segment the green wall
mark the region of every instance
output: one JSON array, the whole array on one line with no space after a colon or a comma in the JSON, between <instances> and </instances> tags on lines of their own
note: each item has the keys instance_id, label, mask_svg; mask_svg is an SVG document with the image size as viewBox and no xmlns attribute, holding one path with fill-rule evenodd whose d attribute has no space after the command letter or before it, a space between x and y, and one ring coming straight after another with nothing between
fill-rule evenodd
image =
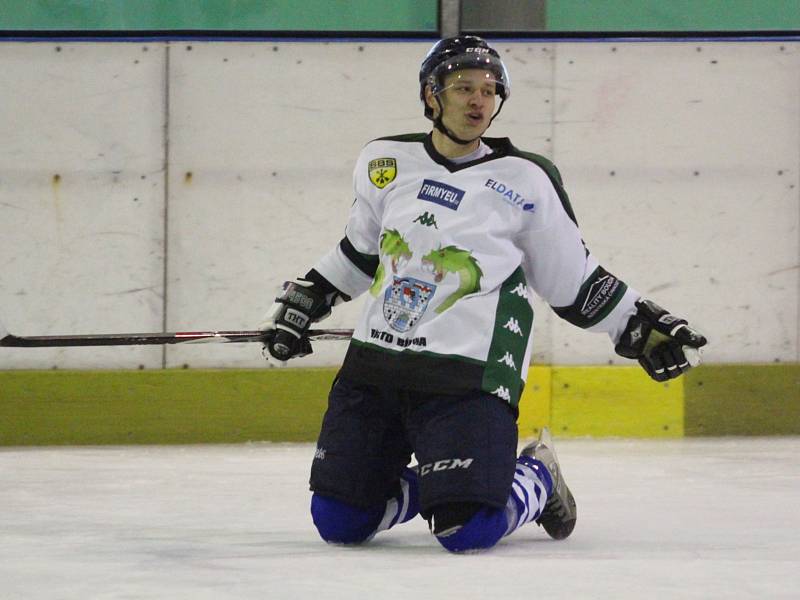
<instances>
[{"instance_id":1,"label":"green wall","mask_svg":"<svg viewBox=\"0 0 800 600\"><path fill-rule=\"evenodd\" d=\"M439 0L0 0L0 30L129 30L238 30L331 32L342 31L437 32ZM800 30L800 0L550 0L545 3L547 31L613 31Z\"/></svg>"},{"instance_id":2,"label":"green wall","mask_svg":"<svg viewBox=\"0 0 800 600\"><path fill-rule=\"evenodd\" d=\"M549 0L546 7L547 29L553 31L712 31L779 30L800 29L800 1L796 0L567 0Z\"/></svg>"},{"instance_id":3,"label":"green wall","mask_svg":"<svg viewBox=\"0 0 800 600\"><path fill-rule=\"evenodd\" d=\"M233 443L251 441L310 441L316 438L336 369L262 369L252 370L68 371L0 371L0 446L51 445Z\"/></svg>"},{"instance_id":4,"label":"green wall","mask_svg":"<svg viewBox=\"0 0 800 600\"><path fill-rule=\"evenodd\" d=\"M438 23L438 5L436 0L145 0L0 0L0 30L205 30L340 31L423 31L436 32Z\"/></svg>"},{"instance_id":5,"label":"green wall","mask_svg":"<svg viewBox=\"0 0 800 600\"><path fill-rule=\"evenodd\" d=\"M141 444L232 443L251 441L313 441L317 437L329 390L338 369L263 369L247 370L59 371L0 371L0 446ZM800 364L766 365L704 365L671 384L655 384L637 367L533 367L521 406L520 432L528 437L547 424L560 436L672 437L734 435L800 435Z\"/></svg>"}]
</instances>

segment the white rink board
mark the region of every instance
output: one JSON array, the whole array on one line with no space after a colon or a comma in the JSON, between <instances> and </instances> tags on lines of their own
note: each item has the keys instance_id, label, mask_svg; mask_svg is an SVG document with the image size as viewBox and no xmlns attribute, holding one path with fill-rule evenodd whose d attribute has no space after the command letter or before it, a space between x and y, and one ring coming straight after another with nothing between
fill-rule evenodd
<instances>
[{"instance_id":1,"label":"white rink board","mask_svg":"<svg viewBox=\"0 0 800 600\"><path fill-rule=\"evenodd\" d=\"M701 327L713 342L706 357L713 362L798 360L798 326L800 190L798 184L800 148L800 45L713 43L650 43L594 45L566 44L557 46L556 134L554 160L564 174L586 243L608 270L619 275L633 287ZM594 362L606 341L588 348L585 334L566 324L559 324L551 360L556 364ZM607 358L626 362L610 353Z\"/></svg>"},{"instance_id":2,"label":"white rink board","mask_svg":"<svg viewBox=\"0 0 800 600\"><path fill-rule=\"evenodd\" d=\"M198 43L174 47L171 56L171 179L168 319L172 327L183 328L198 322L231 322L225 328L254 327L273 300L282 281L303 275L318 257L340 241L352 199L351 182L353 162L365 141L393 132L409 131L421 125L413 97L406 103L396 101L416 76L412 62L393 67L394 74L378 83L374 75L379 65L391 65L398 51L393 44L321 43L230 44ZM169 365L216 366L261 366L264 360L253 345L237 347L169 348ZM306 365L338 363L346 343L320 343ZM323 325L327 327L352 327L357 315L357 306L345 306Z\"/></svg>"},{"instance_id":3,"label":"white rink board","mask_svg":"<svg viewBox=\"0 0 800 600\"><path fill-rule=\"evenodd\" d=\"M160 330L162 326L163 269L164 45L74 43L70 44L2 43L0 47L0 204L0 317L11 332L29 335ZM162 350L152 347L128 347L112 349L0 349L0 368L113 368L160 367Z\"/></svg>"},{"instance_id":4,"label":"white rink board","mask_svg":"<svg viewBox=\"0 0 800 600\"><path fill-rule=\"evenodd\" d=\"M168 330L251 328L257 324L281 281L299 275L341 238L351 198L352 165L361 146L373 137L428 129L417 96L417 69L428 43L193 42L189 43L2 43L0 49L3 146L0 152L0 318L12 332L30 335L160 330L165 319ZM497 44L512 74L512 96L489 134L510 136L518 147L552 157L562 173L588 246L609 270L705 330L713 344L705 356L709 362L799 360L800 220L800 43L546 43L505 42ZM541 363L619 363L606 337L576 330L536 302L534 361ZM161 348L0 350L0 368L160 367ZM165 364L204 367L262 366L257 344L168 348ZM341 360L345 343L318 343L313 354L294 366L334 365ZM358 303L339 308L322 326L352 327L358 311ZM166 238L166 316L163 293L165 230Z\"/></svg>"}]
</instances>

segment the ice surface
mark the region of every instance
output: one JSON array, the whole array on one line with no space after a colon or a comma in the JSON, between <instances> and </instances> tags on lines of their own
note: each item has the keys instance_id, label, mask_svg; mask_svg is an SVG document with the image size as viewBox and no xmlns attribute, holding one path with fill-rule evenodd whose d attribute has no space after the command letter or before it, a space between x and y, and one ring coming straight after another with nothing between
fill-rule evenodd
<instances>
[{"instance_id":1,"label":"ice surface","mask_svg":"<svg viewBox=\"0 0 800 600\"><path fill-rule=\"evenodd\" d=\"M319 540L308 515L307 469L314 450L312 445L255 444L223 446L0 449L0 599L295 599L471 599L542 600L592 598L800 598L800 438L730 438L666 441L557 440L558 455L578 503L579 519L574 535L564 542L551 541L536 525L527 525L485 554L454 556L441 549L420 518L377 536L369 545L357 548L329 546Z\"/></svg>"}]
</instances>

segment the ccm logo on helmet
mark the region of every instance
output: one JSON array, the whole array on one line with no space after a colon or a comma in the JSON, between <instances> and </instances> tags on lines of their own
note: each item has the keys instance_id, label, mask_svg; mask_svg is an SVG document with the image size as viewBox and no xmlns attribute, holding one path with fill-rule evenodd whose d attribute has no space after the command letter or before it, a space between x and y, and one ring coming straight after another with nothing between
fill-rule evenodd
<instances>
[{"instance_id":1,"label":"ccm logo on helmet","mask_svg":"<svg viewBox=\"0 0 800 600\"><path fill-rule=\"evenodd\" d=\"M457 468L468 469L473 462L473 458L463 459L454 458L452 459L445 459L423 465L419 467L419 475L424 476L432 472L457 469Z\"/></svg>"},{"instance_id":2,"label":"ccm logo on helmet","mask_svg":"<svg viewBox=\"0 0 800 600\"><path fill-rule=\"evenodd\" d=\"M490 52L490 49L486 48L476 47L470 47L466 49L467 54L468 53L477 53L481 54Z\"/></svg>"}]
</instances>

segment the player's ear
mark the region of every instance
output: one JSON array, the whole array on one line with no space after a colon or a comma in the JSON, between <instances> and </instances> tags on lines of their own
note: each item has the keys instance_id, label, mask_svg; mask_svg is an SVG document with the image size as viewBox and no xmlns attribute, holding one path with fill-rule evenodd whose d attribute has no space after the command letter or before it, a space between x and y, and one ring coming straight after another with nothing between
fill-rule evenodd
<instances>
[{"instance_id":1,"label":"player's ear","mask_svg":"<svg viewBox=\"0 0 800 600\"><path fill-rule=\"evenodd\" d=\"M436 100L432 92L430 85L425 85L425 101L427 106L430 107L433 112L435 118L438 114L440 109L439 104Z\"/></svg>"}]
</instances>

